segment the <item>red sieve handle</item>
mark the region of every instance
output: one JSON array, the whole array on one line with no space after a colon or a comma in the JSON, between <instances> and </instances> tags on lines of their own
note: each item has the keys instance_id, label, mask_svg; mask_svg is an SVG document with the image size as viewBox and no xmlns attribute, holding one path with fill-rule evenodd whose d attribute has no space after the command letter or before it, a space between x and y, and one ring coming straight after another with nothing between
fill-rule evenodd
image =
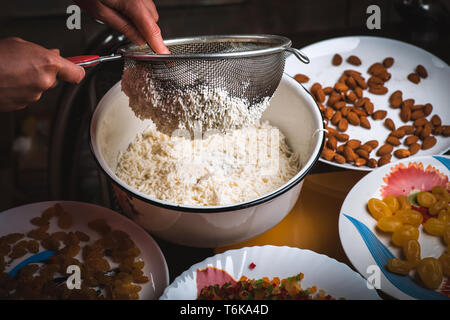
<instances>
[{"instance_id":1,"label":"red sieve handle","mask_svg":"<svg viewBox=\"0 0 450 320\"><path fill-rule=\"evenodd\" d=\"M88 67L93 66L99 64L100 61L99 60L100 57L97 55L85 55L81 56L77 56L65 58L68 60L76 64L84 67Z\"/></svg>"}]
</instances>

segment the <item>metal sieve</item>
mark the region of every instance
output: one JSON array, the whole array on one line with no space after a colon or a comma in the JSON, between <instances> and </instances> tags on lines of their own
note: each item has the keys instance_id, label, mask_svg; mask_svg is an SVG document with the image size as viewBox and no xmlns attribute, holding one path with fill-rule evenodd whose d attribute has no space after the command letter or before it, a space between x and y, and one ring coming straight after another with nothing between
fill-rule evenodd
<instances>
[{"instance_id":1,"label":"metal sieve","mask_svg":"<svg viewBox=\"0 0 450 320\"><path fill-rule=\"evenodd\" d=\"M135 67L139 64L144 64L149 70L152 78L162 90L163 94L169 95L174 90L181 90L203 86L214 90L218 88L226 90L230 96L247 100L251 104L258 103L268 97L272 96L280 82L284 69L287 53L293 53L302 63L309 63L309 59L298 50L291 47L291 40L285 37L273 35L222 35L218 36L204 36L164 40L171 54L156 54L148 47L141 48L135 45L129 45L118 50L117 54L105 57L99 57L95 60L73 61L81 65L87 66L99 62L124 58L126 67Z\"/></svg>"}]
</instances>

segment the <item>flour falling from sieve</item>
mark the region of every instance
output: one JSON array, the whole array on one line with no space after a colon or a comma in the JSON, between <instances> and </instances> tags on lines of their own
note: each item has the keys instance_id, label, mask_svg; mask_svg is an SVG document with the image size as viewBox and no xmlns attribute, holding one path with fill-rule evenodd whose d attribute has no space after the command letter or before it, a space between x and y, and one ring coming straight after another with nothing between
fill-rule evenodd
<instances>
[{"instance_id":1,"label":"flour falling from sieve","mask_svg":"<svg viewBox=\"0 0 450 320\"><path fill-rule=\"evenodd\" d=\"M154 79L151 67L144 63L125 64L122 80L122 89L129 98L129 105L139 119L152 119L158 130L166 134L171 134L178 129L183 129L192 134L199 130L203 132L210 130L217 130L222 133L232 130L258 125L262 114L269 104L269 96L259 103L250 105L249 100L233 97L223 88L213 88L200 84L194 84L190 86L185 86L181 89L173 89L176 85L169 88L163 86L160 81Z\"/></svg>"}]
</instances>

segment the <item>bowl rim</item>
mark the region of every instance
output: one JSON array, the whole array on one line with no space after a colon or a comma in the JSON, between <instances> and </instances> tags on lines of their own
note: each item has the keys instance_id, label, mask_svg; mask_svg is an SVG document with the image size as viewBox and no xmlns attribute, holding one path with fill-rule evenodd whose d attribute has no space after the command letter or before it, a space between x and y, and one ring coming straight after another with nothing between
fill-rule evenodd
<instances>
[{"instance_id":1,"label":"bowl rim","mask_svg":"<svg viewBox=\"0 0 450 320\"><path fill-rule=\"evenodd\" d=\"M312 154L308 159L306 165L297 174L298 176L293 180L286 183L272 192L260 197L244 202L222 206L193 206L177 204L173 204L160 200L146 197L137 193L117 177L112 176L102 165L97 156L97 152L94 146L94 131L93 124L99 109L98 107L106 94L102 98L92 113L89 123L88 138L91 152L97 165L106 176L110 180L119 188L123 191L142 201L158 207L180 212L200 214L213 213L220 213L245 209L259 205L274 199L288 191L301 182L312 169L319 159L325 142L325 123L319 107L312 95L305 87L285 72L283 74L290 83L295 86L298 85L300 90L304 90L309 96L315 107L310 108L313 112L320 120L321 128L318 128L318 134L322 135L321 141L315 147Z\"/></svg>"}]
</instances>

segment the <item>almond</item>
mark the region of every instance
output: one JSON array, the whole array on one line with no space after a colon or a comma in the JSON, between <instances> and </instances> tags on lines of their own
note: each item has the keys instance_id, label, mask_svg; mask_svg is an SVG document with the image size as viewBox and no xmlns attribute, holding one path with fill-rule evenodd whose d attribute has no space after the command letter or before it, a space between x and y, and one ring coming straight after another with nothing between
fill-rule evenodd
<instances>
[{"instance_id":1,"label":"almond","mask_svg":"<svg viewBox=\"0 0 450 320\"><path fill-rule=\"evenodd\" d=\"M367 116L367 112L364 110L353 107L352 109L351 107L351 111L355 113L359 116L361 117L362 116Z\"/></svg>"},{"instance_id":2,"label":"almond","mask_svg":"<svg viewBox=\"0 0 450 320\"><path fill-rule=\"evenodd\" d=\"M396 137L392 136L388 136L387 140L386 138L386 143L387 143L393 146L397 146L401 144L400 140Z\"/></svg>"},{"instance_id":3,"label":"almond","mask_svg":"<svg viewBox=\"0 0 450 320\"><path fill-rule=\"evenodd\" d=\"M337 125L342 118L342 115L340 111L336 111L336 112L332 118L331 117L331 122L333 125Z\"/></svg>"},{"instance_id":4,"label":"almond","mask_svg":"<svg viewBox=\"0 0 450 320\"><path fill-rule=\"evenodd\" d=\"M310 80L309 77L303 74L299 73L294 76L294 79L298 81L300 83L305 83L309 81Z\"/></svg>"},{"instance_id":5,"label":"almond","mask_svg":"<svg viewBox=\"0 0 450 320\"><path fill-rule=\"evenodd\" d=\"M425 150L432 148L432 147L436 144L437 140L435 137L431 136L427 136L423 141L422 145L422 149Z\"/></svg>"},{"instance_id":6,"label":"almond","mask_svg":"<svg viewBox=\"0 0 450 320\"><path fill-rule=\"evenodd\" d=\"M367 113L368 115L372 115L374 111L374 106L372 102L368 99L366 101L365 99L364 105L364 109Z\"/></svg>"},{"instance_id":7,"label":"almond","mask_svg":"<svg viewBox=\"0 0 450 320\"><path fill-rule=\"evenodd\" d=\"M339 121L337 128L338 126L338 128L339 131L344 132L348 129L348 123L347 119L343 118Z\"/></svg>"},{"instance_id":8,"label":"almond","mask_svg":"<svg viewBox=\"0 0 450 320\"><path fill-rule=\"evenodd\" d=\"M347 141L346 146L347 146L354 150L355 149L359 148L361 144L361 141L356 139L352 139Z\"/></svg>"},{"instance_id":9,"label":"almond","mask_svg":"<svg viewBox=\"0 0 450 320\"><path fill-rule=\"evenodd\" d=\"M323 88L323 90L326 95L330 95L333 91L334 89L331 87L327 87Z\"/></svg>"},{"instance_id":10,"label":"almond","mask_svg":"<svg viewBox=\"0 0 450 320\"><path fill-rule=\"evenodd\" d=\"M347 80L348 76L344 74L342 75L341 75L337 82L340 83L345 83Z\"/></svg>"},{"instance_id":11,"label":"almond","mask_svg":"<svg viewBox=\"0 0 450 320\"><path fill-rule=\"evenodd\" d=\"M356 126L360 125L360 121L359 116L354 112L352 111L351 110L347 116L347 119L349 123Z\"/></svg>"},{"instance_id":12,"label":"almond","mask_svg":"<svg viewBox=\"0 0 450 320\"><path fill-rule=\"evenodd\" d=\"M346 105L345 101L337 101L334 105L333 107L338 110L342 109Z\"/></svg>"},{"instance_id":13,"label":"almond","mask_svg":"<svg viewBox=\"0 0 450 320\"><path fill-rule=\"evenodd\" d=\"M362 63L359 57L355 56L356 55L352 55L348 57L346 61L351 64L356 66L360 66Z\"/></svg>"},{"instance_id":14,"label":"almond","mask_svg":"<svg viewBox=\"0 0 450 320\"><path fill-rule=\"evenodd\" d=\"M352 102L350 103L354 103L355 102L357 98L356 94L352 91L348 91L346 94L347 101Z\"/></svg>"},{"instance_id":15,"label":"almond","mask_svg":"<svg viewBox=\"0 0 450 320\"><path fill-rule=\"evenodd\" d=\"M315 92L319 89L323 89L322 88L321 84L316 82L316 83L313 84L310 89L310 91L314 96Z\"/></svg>"},{"instance_id":16,"label":"almond","mask_svg":"<svg viewBox=\"0 0 450 320\"><path fill-rule=\"evenodd\" d=\"M414 127L411 125L404 125L398 128L399 129L400 129L404 131L406 135L407 134L413 134L414 132Z\"/></svg>"},{"instance_id":17,"label":"almond","mask_svg":"<svg viewBox=\"0 0 450 320\"><path fill-rule=\"evenodd\" d=\"M317 101L321 103L325 101L325 98L326 96L324 92L321 88L318 88L314 94L315 97Z\"/></svg>"},{"instance_id":18,"label":"almond","mask_svg":"<svg viewBox=\"0 0 450 320\"><path fill-rule=\"evenodd\" d=\"M334 116L334 110L330 107L326 107L325 110L324 117L327 119L332 119Z\"/></svg>"},{"instance_id":19,"label":"almond","mask_svg":"<svg viewBox=\"0 0 450 320\"><path fill-rule=\"evenodd\" d=\"M357 84L355 80L352 76L348 76L345 82L348 86L350 88L353 90L357 87Z\"/></svg>"},{"instance_id":20,"label":"almond","mask_svg":"<svg viewBox=\"0 0 450 320\"><path fill-rule=\"evenodd\" d=\"M357 158L355 161L355 165L358 167L365 165L367 162L367 160L362 158Z\"/></svg>"},{"instance_id":21,"label":"almond","mask_svg":"<svg viewBox=\"0 0 450 320\"><path fill-rule=\"evenodd\" d=\"M413 99L407 99L402 102L402 106L405 105L409 106L411 108L414 104L415 100Z\"/></svg>"},{"instance_id":22,"label":"almond","mask_svg":"<svg viewBox=\"0 0 450 320\"><path fill-rule=\"evenodd\" d=\"M367 142L363 144L369 146L373 149L372 150L378 147L379 144L377 140L369 140L371 141L367 141Z\"/></svg>"},{"instance_id":23,"label":"almond","mask_svg":"<svg viewBox=\"0 0 450 320\"><path fill-rule=\"evenodd\" d=\"M327 104L328 106L332 106L336 103L341 100L341 96L337 92L333 91L328 99Z\"/></svg>"},{"instance_id":24,"label":"almond","mask_svg":"<svg viewBox=\"0 0 450 320\"><path fill-rule=\"evenodd\" d=\"M344 74L348 76L352 76L356 81L356 77L360 77L361 76L361 72L354 70L349 69L344 71Z\"/></svg>"},{"instance_id":25,"label":"almond","mask_svg":"<svg viewBox=\"0 0 450 320\"><path fill-rule=\"evenodd\" d=\"M388 113L384 110L379 110L375 112L372 115L373 120L381 120L385 118L387 114Z\"/></svg>"},{"instance_id":26,"label":"almond","mask_svg":"<svg viewBox=\"0 0 450 320\"><path fill-rule=\"evenodd\" d=\"M348 87L346 84L338 82L338 83L335 84L334 89L339 92L345 92L350 89Z\"/></svg>"},{"instance_id":27,"label":"almond","mask_svg":"<svg viewBox=\"0 0 450 320\"><path fill-rule=\"evenodd\" d=\"M368 86L365 80L362 76L354 76L354 78L360 88L361 87L363 89L367 89Z\"/></svg>"},{"instance_id":28,"label":"almond","mask_svg":"<svg viewBox=\"0 0 450 320\"><path fill-rule=\"evenodd\" d=\"M427 103L424 107L423 112L424 110L424 114L426 117L432 113L433 108L431 104L429 103Z\"/></svg>"},{"instance_id":29,"label":"almond","mask_svg":"<svg viewBox=\"0 0 450 320\"><path fill-rule=\"evenodd\" d=\"M367 166L371 168L376 168L378 165L377 161L375 160L377 159L371 158L367 161Z\"/></svg>"},{"instance_id":30,"label":"almond","mask_svg":"<svg viewBox=\"0 0 450 320\"><path fill-rule=\"evenodd\" d=\"M327 147L332 150L336 150L337 146L337 140L334 136L330 136L327 141Z\"/></svg>"},{"instance_id":31,"label":"almond","mask_svg":"<svg viewBox=\"0 0 450 320\"><path fill-rule=\"evenodd\" d=\"M405 132L401 129L397 129L393 131L389 134L392 136L398 138L403 138L405 136Z\"/></svg>"},{"instance_id":32,"label":"almond","mask_svg":"<svg viewBox=\"0 0 450 320\"><path fill-rule=\"evenodd\" d=\"M427 71L424 66L420 65L418 65L415 70L418 75L422 78L427 78L428 76L428 75Z\"/></svg>"},{"instance_id":33,"label":"almond","mask_svg":"<svg viewBox=\"0 0 450 320\"><path fill-rule=\"evenodd\" d=\"M378 62L373 64L369 67L369 68L367 72L372 75L376 76L381 74L385 72L386 72L386 68L380 63Z\"/></svg>"},{"instance_id":34,"label":"almond","mask_svg":"<svg viewBox=\"0 0 450 320\"><path fill-rule=\"evenodd\" d=\"M339 133L336 135L336 139L340 142L344 142L348 140L349 139L349 135L344 133Z\"/></svg>"},{"instance_id":35,"label":"almond","mask_svg":"<svg viewBox=\"0 0 450 320\"><path fill-rule=\"evenodd\" d=\"M414 135L418 136L419 138L421 134L421 131L422 133L424 127L422 126L418 127L417 127L414 133Z\"/></svg>"},{"instance_id":36,"label":"almond","mask_svg":"<svg viewBox=\"0 0 450 320\"><path fill-rule=\"evenodd\" d=\"M382 63L385 68L390 68L394 63L394 58L390 57L388 57L384 59Z\"/></svg>"},{"instance_id":37,"label":"almond","mask_svg":"<svg viewBox=\"0 0 450 320\"><path fill-rule=\"evenodd\" d=\"M436 126L441 126L442 122L440 117L437 115L433 115L431 119L431 121L432 125L438 127Z\"/></svg>"},{"instance_id":38,"label":"almond","mask_svg":"<svg viewBox=\"0 0 450 320\"><path fill-rule=\"evenodd\" d=\"M361 148L359 148L356 150L356 154L357 154L362 158L366 159L367 161L369 158L369 153L368 151Z\"/></svg>"},{"instance_id":39,"label":"almond","mask_svg":"<svg viewBox=\"0 0 450 320\"><path fill-rule=\"evenodd\" d=\"M420 138L423 140L431 134L433 128L431 123L428 123L424 125L423 129L420 134Z\"/></svg>"},{"instance_id":40,"label":"almond","mask_svg":"<svg viewBox=\"0 0 450 320\"><path fill-rule=\"evenodd\" d=\"M389 152L388 154L386 154L380 157L380 159L378 161L378 166L382 166L386 164L390 163L392 156Z\"/></svg>"},{"instance_id":41,"label":"almond","mask_svg":"<svg viewBox=\"0 0 450 320\"><path fill-rule=\"evenodd\" d=\"M373 148L368 145L364 144L362 145L357 149L361 149L366 151L370 154L373 149Z\"/></svg>"},{"instance_id":42,"label":"almond","mask_svg":"<svg viewBox=\"0 0 450 320\"><path fill-rule=\"evenodd\" d=\"M416 127L420 127L425 125L428 121L425 117L421 117L423 118L416 119L414 122L414 126Z\"/></svg>"},{"instance_id":43,"label":"almond","mask_svg":"<svg viewBox=\"0 0 450 320\"><path fill-rule=\"evenodd\" d=\"M346 161L344 157L338 154L335 154L333 160L336 162L340 164L344 164Z\"/></svg>"},{"instance_id":44,"label":"almond","mask_svg":"<svg viewBox=\"0 0 450 320\"><path fill-rule=\"evenodd\" d=\"M418 119L423 118L425 117L424 112L422 110L418 110L411 113L411 120L413 120L413 121Z\"/></svg>"},{"instance_id":45,"label":"almond","mask_svg":"<svg viewBox=\"0 0 450 320\"><path fill-rule=\"evenodd\" d=\"M389 99L390 104L391 108L398 108L401 106L402 102L402 92L399 90L398 90L391 94L391 95Z\"/></svg>"},{"instance_id":46,"label":"almond","mask_svg":"<svg viewBox=\"0 0 450 320\"><path fill-rule=\"evenodd\" d=\"M391 131L395 130L395 124L393 120L389 118L386 118L384 122L385 127Z\"/></svg>"},{"instance_id":47,"label":"almond","mask_svg":"<svg viewBox=\"0 0 450 320\"><path fill-rule=\"evenodd\" d=\"M358 157L358 156L353 150L353 149L348 146L344 146L344 156L347 162L354 162Z\"/></svg>"},{"instance_id":48,"label":"almond","mask_svg":"<svg viewBox=\"0 0 450 320\"><path fill-rule=\"evenodd\" d=\"M433 134L436 136L438 136L444 133L443 132L444 127L441 124L440 126L436 126L433 130Z\"/></svg>"},{"instance_id":49,"label":"almond","mask_svg":"<svg viewBox=\"0 0 450 320\"><path fill-rule=\"evenodd\" d=\"M410 121L412 112L411 111L410 107L407 105L403 105L401 109L400 115L400 119L404 122L406 122Z\"/></svg>"},{"instance_id":50,"label":"almond","mask_svg":"<svg viewBox=\"0 0 450 320\"><path fill-rule=\"evenodd\" d=\"M332 59L332 65L337 66L338 66L342 63L343 59L342 59L341 55L337 54L335 54Z\"/></svg>"},{"instance_id":51,"label":"almond","mask_svg":"<svg viewBox=\"0 0 450 320\"><path fill-rule=\"evenodd\" d=\"M420 81L420 76L416 73L410 73L407 77L407 79L415 84L418 84Z\"/></svg>"},{"instance_id":52,"label":"almond","mask_svg":"<svg viewBox=\"0 0 450 320\"><path fill-rule=\"evenodd\" d=\"M344 106L340 111L341 111L343 117L347 117L349 113L352 109L352 108L348 106Z\"/></svg>"},{"instance_id":53,"label":"almond","mask_svg":"<svg viewBox=\"0 0 450 320\"><path fill-rule=\"evenodd\" d=\"M373 76L368 79L367 83L369 87L375 86L384 85L384 81L380 78L376 76Z\"/></svg>"},{"instance_id":54,"label":"almond","mask_svg":"<svg viewBox=\"0 0 450 320\"><path fill-rule=\"evenodd\" d=\"M394 154L397 158L402 159L410 156L411 154L409 150L407 149L398 149L396 150L395 150Z\"/></svg>"},{"instance_id":55,"label":"almond","mask_svg":"<svg viewBox=\"0 0 450 320\"><path fill-rule=\"evenodd\" d=\"M370 87L369 88L369 92L374 94L381 95L386 94L388 92L388 88L384 86L372 86Z\"/></svg>"},{"instance_id":56,"label":"almond","mask_svg":"<svg viewBox=\"0 0 450 320\"><path fill-rule=\"evenodd\" d=\"M324 159L330 161L332 160L335 154L336 153L332 150L325 147L322 151L321 156Z\"/></svg>"},{"instance_id":57,"label":"almond","mask_svg":"<svg viewBox=\"0 0 450 320\"><path fill-rule=\"evenodd\" d=\"M393 150L393 149L392 145L388 144L385 144L379 148L377 152L377 155L380 156L387 155L385 154L390 154Z\"/></svg>"},{"instance_id":58,"label":"almond","mask_svg":"<svg viewBox=\"0 0 450 320\"><path fill-rule=\"evenodd\" d=\"M405 139L404 144L407 146L409 146L415 143L419 140L419 137L414 135L410 136L409 136Z\"/></svg>"},{"instance_id":59,"label":"almond","mask_svg":"<svg viewBox=\"0 0 450 320\"><path fill-rule=\"evenodd\" d=\"M413 155L417 153L421 148L420 144L416 143L414 143L410 145L408 149L409 150L411 155Z\"/></svg>"},{"instance_id":60,"label":"almond","mask_svg":"<svg viewBox=\"0 0 450 320\"><path fill-rule=\"evenodd\" d=\"M326 128L327 132L327 137L330 136L337 136L339 134L337 130L333 128L327 126Z\"/></svg>"},{"instance_id":61,"label":"almond","mask_svg":"<svg viewBox=\"0 0 450 320\"><path fill-rule=\"evenodd\" d=\"M369 121L366 116L360 116L360 123L361 127L368 129L372 128L371 127L371 125Z\"/></svg>"}]
</instances>

